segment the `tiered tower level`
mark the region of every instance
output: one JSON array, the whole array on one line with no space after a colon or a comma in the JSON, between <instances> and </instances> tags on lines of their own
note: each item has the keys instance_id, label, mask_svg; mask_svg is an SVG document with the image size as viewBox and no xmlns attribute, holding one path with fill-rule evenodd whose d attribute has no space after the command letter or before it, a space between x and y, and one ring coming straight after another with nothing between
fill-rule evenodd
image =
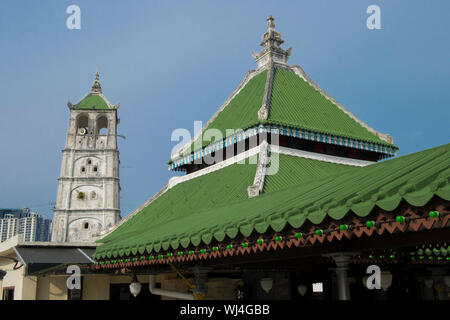
<instances>
[{"instance_id":1,"label":"tiered tower level","mask_svg":"<svg viewBox=\"0 0 450 320\"><path fill-rule=\"evenodd\" d=\"M120 219L119 153L117 145L117 125L119 121L117 114L118 105L111 105L103 95L97 71L91 90L82 100L73 106L69 101L70 118L65 147L62 151L62 159L53 223L52 241L59 242L80 242L93 241L96 236L114 226Z\"/></svg>"},{"instance_id":2,"label":"tiered tower level","mask_svg":"<svg viewBox=\"0 0 450 320\"><path fill-rule=\"evenodd\" d=\"M309 78L300 66L287 64L293 48L286 50L280 47L284 41L280 33L275 30L274 18L270 15L267 20L267 30L263 35L260 44L263 48L260 53L252 53L258 68L247 72L240 84L192 141L172 154L168 169L184 171L189 174L211 166L211 161L205 161L206 157L215 157L214 165L240 153L257 147L268 153L275 144L279 147L277 152L324 161L352 165L363 166L396 155L398 149L393 143L391 136L377 132L359 119L330 96ZM204 134L209 129L219 130L222 134L223 139L208 139ZM255 177L255 180L262 188L264 177ZM249 190L249 195L259 194L260 190ZM269 138L261 138L262 134L269 134ZM260 159L264 160L265 156L259 151ZM231 134L227 133L230 129L235 131ZM245 148L237 148L240 143ZM268 146L263 145L267 139ZM216 156L220 149L220 157Z\"/></svg>"}]
</instances>

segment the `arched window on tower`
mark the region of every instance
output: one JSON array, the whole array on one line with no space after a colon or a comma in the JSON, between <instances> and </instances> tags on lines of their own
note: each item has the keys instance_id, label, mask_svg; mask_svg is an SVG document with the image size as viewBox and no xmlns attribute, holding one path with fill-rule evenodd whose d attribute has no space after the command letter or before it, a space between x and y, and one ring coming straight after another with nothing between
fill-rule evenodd
<instances>
[{"instance_id":1,"label":"arched window on tower","mask_svg":"<svg viewBox=\"0 0 450 320\"><path fill-rule=\"evenodd\" d=\"M88 116L84 114L81 114L77 119L77 134L83 135L88 133Z\"/></svg>"},{"instance_id":2,"label":"arched window on tower","mask_svg":"<svg viewBox=\"0 0 450 320\"><path fill-rule=\"evenodd\" d=\"M106 117L102 116L97 119L97 134L102 135L107 135L108 133L108 121Z\"/></svg>"}]
</instances>

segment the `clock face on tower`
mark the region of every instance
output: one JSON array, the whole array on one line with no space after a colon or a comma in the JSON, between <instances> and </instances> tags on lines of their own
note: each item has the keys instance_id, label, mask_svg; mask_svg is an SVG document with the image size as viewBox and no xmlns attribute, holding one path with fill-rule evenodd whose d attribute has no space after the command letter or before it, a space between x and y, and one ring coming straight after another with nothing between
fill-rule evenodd
<instances>
[{"instance_id":1,"label":"clock face on tower","mask_svg":"<svg viewBox=\"0 0 450 320\"><path fill-rule=\"evenodd\" d=\"M78 134L83 135L85 135L87 133L87 129L85 128L79 128L78 130Z\"/></svg>"}]
</instances>

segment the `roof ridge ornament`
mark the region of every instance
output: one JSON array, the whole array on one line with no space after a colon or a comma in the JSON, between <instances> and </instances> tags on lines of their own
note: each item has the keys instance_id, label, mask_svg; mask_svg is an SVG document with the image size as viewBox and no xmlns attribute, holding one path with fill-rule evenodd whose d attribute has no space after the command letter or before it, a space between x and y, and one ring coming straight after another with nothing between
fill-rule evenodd
<instances>
[{"instance_id":1,"label":"roof ridge ornament","mask_svg":"<svg viewBox=\"0 0 450 320\"><path fill-rule=\"evenodd\" d=\"M91 88L91 93L96 94L102 94L102 91L99 79L99 77L98 68L95 75L95 78L93 84Z\"/></svg>"},{"instance_id":2,"label":"roof ridge ornament","mask_svg":"<svg viewBox=\"0 0 450 320\"><path fill-rule=\"evenodd\" d=\"M247 187L248 198L256 197L263 193L264 182L267 170L267 166L270 162L269 147L267 140L263 140L259 146L259 154L257 168L255 175L253 184Z\"/></svg>"},{"instance_id":3,"label":"roof ridge ornament","mask_svg":"<svg viewBox=\"0 0 450 320\"><path fill-rule=\"evenodd\" d=\"M269 32L269 30L273 30L275 29L274 18L273 19L272 15L269 15L268 19L267 17L267 26Z\"/></svg>"},{"instance_id":4,"label":"roof ridge ornament","mask_svg":"<svg viewBox=\"0 0 450 320\"><path fill-rule=\"evenodd\" d=\"M267 120L269 116L270 106L270 102L272 91L274 72L274 64L272 60L269 60L267 67L267 74L265 88L262 105L258 112L258 119L261 120Z\"/></svg>"},{"instance_id":5,"label":"roof ridge ornament","mask_svg":"<svg viewBox=\"0 0 450 320\"><path fill-rule=\"evenodd\" d=\"M285 65L288 65L288 60L291 53L292 49L284 50L280 47L284 41L282 38L281 34L275 31L275 26L274 19L271 14L267 19L267 32L262 35L262 39L259 45L264 47L262 51L259 54L254 52L252 54L254 58L258 64L258 68L264 67L269 64L269 62Z\"/></svg>"}]
</instances>

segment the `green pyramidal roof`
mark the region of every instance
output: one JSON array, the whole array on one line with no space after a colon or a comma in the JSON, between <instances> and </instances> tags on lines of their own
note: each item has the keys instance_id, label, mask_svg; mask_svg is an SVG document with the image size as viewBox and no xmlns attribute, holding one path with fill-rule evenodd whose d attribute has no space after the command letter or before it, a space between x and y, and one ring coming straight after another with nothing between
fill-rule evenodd
<instances>
[{"instance_id":1,"label":"green pyramidal roof","mask_svg":"<svg viewBox=\"0 0 450 320\"><path fill-rule=\"evenodd\" d=\"M280 33L275 31L274 18L270 15L267 19L267 31L263 35L260 44L263 48L261 52L252 54L258 65L258 69L249 71L237 88L207 123L199 134L192 141L173 153L169 162L169 169L174 169L190 163L194 160L263 132L273 132L282 135L379 153L389 156L395 155L398 149L393 143L392 139L389 135L380 133L371 128L328 95L308 77L300 67L287 64L293 48L286 50L280 47L284 41ZM221 133L221 137L217 137L217 130Z\"/></svg>"},{"instance_id":2,"label":"green pyramidal roof","mask_svg":"<svg viewBox=\"0 0 450 320\"><path fill-rule=\"evenodd\" d=\"M269 114L266 120L258 120L258 112L262 105L267 81L271 81L267 77L268 70L264 70L253 76L229 101L222 110L218 111L208 123L202 132L211 129L218 129L224 137L230 136L226 129L243 130L262 124L270 124L305 130L368 142L386 146L394 146L391 142L381 138L360 121L333 101L322 91L308 80L298 75L293 68L279 68L275 67L270 94L268 94L269 106ZM197 137L182 154L186 155L213 142Z\"/></svg>"}]
</instances>

